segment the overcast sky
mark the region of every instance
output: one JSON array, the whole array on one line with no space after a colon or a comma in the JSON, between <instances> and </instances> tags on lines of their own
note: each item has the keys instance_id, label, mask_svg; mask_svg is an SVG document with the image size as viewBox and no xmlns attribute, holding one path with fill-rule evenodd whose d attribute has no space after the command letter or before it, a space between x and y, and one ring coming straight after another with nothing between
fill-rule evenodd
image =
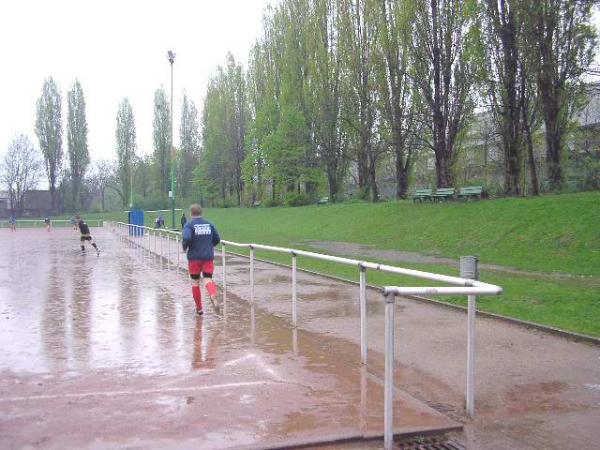
<instances>
[{"instance_id":1,"label":"overcast sky","mask_svg":"<svg viewBox=\"0 0 600 450\"><path fill-rule=\"evenodd\" d=\"M175 133L174 142L178 143L181 98L184 88L200 110L207 82L217 65L224 63L227 52L231 51L236 59L246 64L249 47L260 34L262 13L270 0L104 0L100 1L66 0L0 0L0 53L3 62L0 72L0 157L4 153L16 133L27 133L37 149L39 145L34 132L35 104L41 93L43 80L51 75L58 83L63 95L63 124L66 129L66 94L77 77L81 81L87 106L88 143L92 159L115 157L115 128L117 108L120 99L127 96L132 104L136 121L138 153L152 152L153 92L162 85L168 90L170 86L170 72L166 53L171 48L176 54L174 69ZM62 132L65 140L63 147L66 153L66 132Z\"/></svg>"}]
</instances>

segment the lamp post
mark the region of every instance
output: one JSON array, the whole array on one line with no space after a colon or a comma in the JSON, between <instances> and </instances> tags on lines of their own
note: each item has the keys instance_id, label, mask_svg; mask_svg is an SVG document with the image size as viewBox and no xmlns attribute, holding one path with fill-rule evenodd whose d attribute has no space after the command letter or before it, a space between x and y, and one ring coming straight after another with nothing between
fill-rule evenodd
<instances>
[{"instance_id":1,"label":"lamp post","mask_svg":"<svg viewBox=\"0 0 600 450\"><path fill-rule=\"evenodd\" d=\"M173 99L173 66L175 58L175 54L173 51L169 50L167 54L171 69L171 95L170 99L171 105L171 131L170 135L171 157L171 188L169 194L171 204L172 220L172 229L175 229L175 160L175 149L173 143L173 124L174 120Z\"/></svg>"}]
</instances>

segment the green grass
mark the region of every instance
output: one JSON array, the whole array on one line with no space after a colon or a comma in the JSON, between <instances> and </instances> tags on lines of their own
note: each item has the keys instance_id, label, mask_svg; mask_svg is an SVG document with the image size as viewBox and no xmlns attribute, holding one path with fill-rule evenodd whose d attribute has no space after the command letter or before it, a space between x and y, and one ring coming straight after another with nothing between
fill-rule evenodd
<instances>
[{"instance_id":1,"label":"green grass","mask_svg":"<svg viewBox=\"0 0 600 450\"><path fill-rule=\"evenodd\" d=\"M535 198L488 200L479 202L436 204L415 204L405 201L374 204L361 203L303 207L299 208L207 209L204 215L216 225L224 239L242 242L252 242L314 250L307 241L313 240L350 242L371 245L379 249L394 249L453 258L468 254L478 254L482 263L503 265L527 271L560 272L574 275L570 279L562 281L524 275L509 275L497 272L483 272L481 279L504 287L504 294L497 297L480 297L478 307L483 310L600 337L600 192L590 192ZM299 267L354 280L358 278L356 268L300 258ZM423 285L428 282L372 271L368 271L369 283L376 285ZM445 265L423 264L402 264L379 260L391 264L439 273L458 275L455 269ZM125 221L126 213L85 214L87 220L99 219ZM291 264L287 255L258 252L257 257L283 263ZM466 298L444 297L440 300L465 305ZM152 226L156 214L146 215L146 225Z\"/></svg>"},{"instance_id":2,"label":"green grass","mask_svg":"<svg viewBox=\"0 0 600 450\"><path fill-rule=\"evenodd\" d=\"M232 241L262 243L313 250L307 241L312 240L351 242L371 245L380 249L394 249L454 258L467 254L478 254L483 263L503 265L527 271L560 272L574 275L571 279L558 281L531 276L509 275L497 272L482 273L482 279L504 287L504 294L498 297L482 297L479 301L479 309L525 320L600 337L600 290L597 278L600 274L600 193L592 192L539 198L507 199L462 203L434 204L415 204L405 201L376 204L346 204L297 208L243 209L209 209L204 215L215 223L223 237ZM358 278L355 268L311 260L300 260L298 266L354 280ZM423 281L370 271L369 282L376 285L424 285ZM387 261L392 264L439 273L458 275L453 267L430 264L400 264ZM259 252L258 257L289 264L289 256ZM440 298L452 303L464 304L467 298Z\"/></svg>"}]
</instances>

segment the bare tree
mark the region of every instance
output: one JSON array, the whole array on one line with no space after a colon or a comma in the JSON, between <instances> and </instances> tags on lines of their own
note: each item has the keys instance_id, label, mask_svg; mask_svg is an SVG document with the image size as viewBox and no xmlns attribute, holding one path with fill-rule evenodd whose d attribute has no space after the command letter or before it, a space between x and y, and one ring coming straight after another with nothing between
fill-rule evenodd
<instances>
[{"instance_id":1,"label":"bare tree","mask_svg":"<svg viewBox=\"0 0 600 450\"><path fill-rule=\"evenodd\" d=\"M105 159L102 159L95 162L92 168L92 172L89 178L89 182L92 189L96 191L101 196L101 201L102 211L105 211L105 198L106 188L110 186L114 182L115 164L110 161Z\"/></svg>"},{"instance_id":2,"label":"bare tree","mask_svg":"<svg viewBox=\"0 0 600 450\"><path fill-rule=\"evenodd\" d=\"M15 137L10 145L2 163L0 174L0 179L7 188L9 195L11 209L22 215L24 208L24 199L26 192L36 187L42 172L42 162L28 137L24 134L20 134Z\"/></svg>"},{"instance_id":3,"label":"bare tree","mask_svg":"<svg viewBox=\"0 0 600 450\"><path fill-rule=\"evenodd\" d=\"M474 78L474 67L470 47L469 32L473 24L472 12L462 0L430 0L428 1L416 1L413 19L415 32L411 47L413 77L423 101L425 121L429 125L436 165L437 187L450 187L453 183L452 167L455 161L457 140L473 105L471 94Z\"/></svg>"}]
</instances>

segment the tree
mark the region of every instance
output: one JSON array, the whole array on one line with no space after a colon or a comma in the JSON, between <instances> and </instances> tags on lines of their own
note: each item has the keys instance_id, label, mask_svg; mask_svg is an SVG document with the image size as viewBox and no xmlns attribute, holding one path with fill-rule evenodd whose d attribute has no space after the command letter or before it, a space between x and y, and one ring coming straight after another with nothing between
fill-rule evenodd
<instances>
[{"instance_id":1,"label":"tree","mask_svg":"<svg viewBox=\"0 0 600 450\"><path fill-rule=\"evenodd\" d=\"M413 87L409 77L409 42L412 26L410 19L411 4L409 0L400 1L392 0L379 0L377 21L379 31L377 35L377 54L376 87L382 125L382 133L385 140L393 150L395 162L396 198L405 198L407 194L410 170L412 164L413 148L410 142L410 138L414 127L414 104L412 100Z\"/></svg>"},{"instance_id":2,"label":"tree","mask_svg":"<svg viewBox=\"0 0 600 450\"><path fill-rule=\"evenodd\" d=\"M20 134L15 137L9 146L1 166L0 179L7 189L9 195L10 205L11 209L21 215L24 209L24 199L26 192L36 187L42 172L42 164L37 152L28 137L24 134Z\"/></svg>"},{"instance_id":3,"label":"tree","mask_svg":"<svg viewBox=\"0 0 600 450\"><path fill-rule=\"evenodd\" d=\"M376 3L372 0L340 0L340 44L343 49L344 99L343 116L355 148L358 176L358 183L361 196L368 197L373 201L377 201L379 196L376 180L377 161L379 154L374 142L375 138L375 132L374 128L376 121L374 78L374 68L373 58L376 28L375 21Z\"/></svg>"},{"instance_id":4,"label":"tree","mask_svg":"<svg viewBox=\"0 0 600 450\"><path fill-rule=\"evenodd\" d=\"M170 173L171 143L171 112L165 91L162 87L155 91L154 98L153 140L154 146L154 157L158 165L159 175L159 187L161 192L166 194L170 189L169 177Z\"/></svg>"},{"instance_id":5,"label":"tree","mask_svg":"<svg viewBox=\"0 0 600 450\"><path fill-rule=\"evenodd\" d=\"M341 199L341 192L343 181L348 169L347 141L342 122L342 49L340 45L339 10L337 0L314 0L309 32L308 89L312 111L312 128L314 133L313 138L317 153L325 169L328 181L330 201L335 202Z\"/></svg>"},{"instance_id":6,"label":"tree","mask_svg":"<svg viewBox=\"0 0 600 450\"><path fill-rule=\"evenodd\" d=\"M105 159L100 159L94 163L89 179L90 187L99 194L101 198L101 205L102 211L105 211L105 199L106 189L110 186L113 181L115 170L114 164Z\"/></svg>"},{"instance_id":7,"label":"tree","mask_svg":"<svg viewBox=\"0 0 600 450\"><path fill-rule=\"evenodd\" d=\"M430 0L428 1L415 1L414 13L411 19L414 25L414 33L411 46L411 70L423 107L421 120L429 129L431 140L428 145L434 151L437 182L437 187L450 187L453 183L452 167L455 161L457 140L473 107L471 92L475 80L472 48L473 44L471 35L475 9L473 0Z\"/></svg>"},{"instance_id":8,"label":"tree","mask_svg":"<svg viewBox=\"0 0 600 450\"><path fill-rule=\"evenodd\" d=\"M81 206L81 185L90 161L87 143L87 136L86 105L80 81L76 80L72 88L68 93L68 106L67 139L71 177L73 186L72 195L73 208L76 209Z\"/></svg>"},{"instance_id":9,"label":"tree","mask_svg":"<svg viewBox=\"0 0 600 450\"><path fill-rule=\"evenodd\" d=\"M581 77L592 63L597 36L592 23L592 7L598 2L587 0L541 0L533 2L522 2L527 22L527 41L534 56L533 61L535 69L545 130L547 176L552 189L560 189L564 181L565 137L570 119L575 111L582 106L581 99Z\"/></svg>"},{"instance_id":10,"label":"tree","mask_svg":"<svg viewBox=\"0 0 600 450\"><path fill-rule=\"evenodd\" d=\"M116 133L117 165L117 172L121 187L119 192L124 206L126 208L131 198L132 170L132 164L135 157L136 143L136 131L133 111L128 99L124 98L119 104L116 122Z\"/></svg>"},{"instance_id":11,"label":"tree","mask_svg":"<svg viewBox=\"0 0 600 450\"><path fill-rule=\"evenodd\" d=\"M182 104L182 112L180 128L180 143L179 166L178 175L179 191L182 197L186 196L193 177L193 172L198 162L199 151L200 147L200 138L198 118L198 113L195 105L193 101L188 99L187 95L184 93Z\"/></svg>"},{"instance_id":12,"label":"tree","mask_svg":"<svg viewBox=\"0 0 600 450\"><path fill-rule=\"evenodd\" d=\"M44 82L41 96L37 102L35 131L40 143L40 148L44 157L44 163L49 183L52 204L51 207L53 212L57 212L57 191L56 189L62 166L63 151L62 144L61 94L53 78L49 77Z\"/></svg>"}]
</instances>

